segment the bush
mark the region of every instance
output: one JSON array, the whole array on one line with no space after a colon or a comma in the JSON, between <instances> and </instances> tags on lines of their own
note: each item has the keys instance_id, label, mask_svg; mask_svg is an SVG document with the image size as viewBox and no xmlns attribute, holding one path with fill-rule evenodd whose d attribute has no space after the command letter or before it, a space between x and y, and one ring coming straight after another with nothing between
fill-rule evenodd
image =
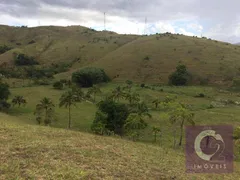
<instances>
[{"instance_id":1,"label":"bush","mask_svg":"<svg viewBox=\"0 0 240 180\"><path fill-rule=\"evenodd\" d=\"M110 81L109 77L106 74L103 69L92 67L87 67L85 68L73 73L72 76L72 81L82 87L91 87L95 84L102 83L102 82L106 82Z\"/></svg>"},{"instance_id":2,"label":"bush","mask_svg":"<svg viewBox=\"0 0 240 180\"><path fill-rule=\"evenodd\" d=\"M12 106L4 100L0 100L0 111L5 112Z\"/></svg>"},{"instance_id":3,"label":"bush","mask_svg":"<svg viewBox=\"0 0 240 180\"><path fill-rule=\"evenodd\" d=\"M10 108L10 104L8 102L7 104L7 100L10 94L9 88L8 84L0 82L0 111L5 111Z\"/></svg>"},{"instance_id":4,"label":"bush","mask_svg":"<svg viewBox=\"0 0 240 180\"><path fill-rule=\"evenodd\" d=\"M55 82L53 85L54 89L62 90L63 88L63 83L59 81Z\"/></svg>"},{"instance_id":5,"label":"bush","mask_svg":"<svg viewBox=\"0 0 240 180\"><path fill-rule=\"evenodd\" d=\"M189 81L191 77L189 71L188 73L187 69L185 65L179 65L176 67L176 71L172 73L169 77L169 84L171 85L180 86L187 85L187 84Z\"/></svg>"},{"instance_id":6,"label":"bush","mask_svg":"<svg viewBox=\"0 0 240 180\"><path fill-rule=\"evenodd\" d=\"M143 89L145 86L145 84L143 83L140 85Z\"/></svg>"},{"instance_id":7,"label":"bush","mask_svg":"<svg viewBox=\"0 0 240 180\"><path fill-rule=\"evenodd\" d=\"M9 85L5 83L0 82L0 100L7 100L10 94L9 87Z\"/></svg>"},{"instance_id":8,"label":"bush","mask_svg":"<svg viewBox=\"0 0 240 180\"><path fill-rule=\"evenodd\" d=\"M202 93L200 93L196 95L193 97L202 98L206 96Z\"/></svg>"},{"instance_id":9,"label":"bush","mask_svg":"<svg viewBox=\"0 0 240 180\"><path fill-rule=\"evenodd\" d=\"M105 131L112 132L115 134L119 135L123 135L124 127L125 122L129 114L129 109L128 111L127 105L121 103L117 103L112 100L108 99L105 100L98 103L98 111L96 114L94 122L93 120L92 129L94 130L98 129L98 133L101 132Z\"/></svg>"},{"instance_id":10,"label":"bush","mask_svg":"<svg viewBox=\"0 0 240 180\"><path fill-rule=\"evenodd\" d=\"M95 118L92 125L91 126L91 130L96 134L100 135L104 135L106 133L106 129L105 127L107 123L107 116L106 114L101 112L102 111L97 111L95 117Z\"/></svg>"},{"instance_id":11,"label":"bush","mask_svg":"<svg viewBox=\"0 0 240 180\"><path fill-rule=\"evenodd\" d=\"M12 48L5 45L1 46L0 47L0 54L2 54L12 49Z\"/></svg>"},{"instance_id":12,"label":"bush","mask_svg":"<svg viewBox=\"0 0 240 180\"><path fill-rule=\"evenodd\" d=\"M24 54L20 54L16 55L14 62L15 62L15 65L20 66L22 66L35 65L40 64L32 57L30 57Z\"/></svg>"},{"instance_id":13,"label":"bush","mask_svg":"<svg viewBox=\"0 0 240 180\"><path fill-rule=\"evenodd\" d=\"M48 79L44 78L45 79L34 79L34 84L39 85L44 85L42 86L49 85L50 85L50 83Z\"/></svg>"}]
</instances>

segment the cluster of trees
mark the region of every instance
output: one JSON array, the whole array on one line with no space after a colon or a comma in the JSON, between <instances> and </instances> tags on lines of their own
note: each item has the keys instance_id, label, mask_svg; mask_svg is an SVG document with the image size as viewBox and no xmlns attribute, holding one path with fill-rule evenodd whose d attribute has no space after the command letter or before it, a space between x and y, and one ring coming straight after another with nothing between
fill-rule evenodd
<instances>
[{"instance_id":1,"label":"cluster of trees","mask_svg":"<svg viewBox=\"0 0 240 180\"><path fill-rule=\"evenodd\" d=\"M38 65L39 63L33 58L35 57L31 57L26 55L22 53L18 54L14 57L14 59L15 65L20 66L25 66L34 65Z\"/></svg>"},{"instance_id":2,"label":"cluster of trees","mask_svg":"<svg viewBox=\"0 0 240 180\"><path fill-rule=\"evenodd\" d=\"M73 73L72 76L72 81L77 84L81 87L91 87L95 84L106 82L110 81L110 78L108 77L103 69L92 67L87 67Z\"/></svg>"},{"instance_id":3,"label":"cluster of trees","mask_svg":"<svg viewBox=\"0 0 240 180\"><path fill-rule=\"evenodd\" d=\"M12 49L12 48L5 45L1 45L3 46L0 46L0 54L2 54Z\"/></svg>"},{"instance_id":4,"label":"cluster of trees","mask_svg":"<svg viewBox=\"0 0 240 180\"><path fill-rule=\"evenodd\" d=\"M102 135L114 134L122 136L130 136L133 140L137 140L140 136L142 131L147 127L146 118L151 118L148 107L145 102L140 101L140 95L135 92L132 92L131 88L132 88L132 81L127 81L127 86L123 87L119 86L113 90L111 94L106 97L97 104L98 109L95 115L95 118L91 127L92 131L97 134ZM119 101L122 99L128 100L128 103L123 103Z\"/></svg>"},{"instance_id":5,"label":"cluster of trees","mask_svg":"<svg viewBox=\"0 0 240 180\"><path fill-rule=\"evenodd\" d=\"M38 80L46 78L53 78L53 77L55 74L67 71L69 67L69 64L63 63L61 63L58 65L53 64L53 65L48 67L30 66L26 66L8 67L0 67L0 74L1 74L8 78L15 78L26 79L26 78Z\"/></svg>"},{"instance_id":6,"label":"cluster of trees","mask_svg":"<svg viewBox=\"0 0 240 180\"><path fill-rule=\"evenodd\" d=\"M65 82L69 87L67 91L62 94L59 100L59 107L64 107L68 109L68 128L71 128L71 123L72 125L71 118L71 108L76 106L76 104L85 101L90 101L94 103L95 101L95 97L97 93L101 93L101 91L98 86L94 86L88 89L87 93L84 93L81 88L71 83L71 81L63 80L59 81L57 81L61 83ZM50 125L53 121L57 120L54 111L55 106L53 102L50 98L45 97L41 100L39 104L36 105L36 109L34 113L36 116L36 120L39 124Z\"/></svg>"}]
</instances>

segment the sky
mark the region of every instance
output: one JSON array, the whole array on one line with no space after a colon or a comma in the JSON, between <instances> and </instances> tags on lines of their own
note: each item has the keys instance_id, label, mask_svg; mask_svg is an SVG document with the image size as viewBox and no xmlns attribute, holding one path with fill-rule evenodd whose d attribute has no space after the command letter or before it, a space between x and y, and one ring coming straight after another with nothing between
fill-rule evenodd
<instances>
[{"instance_id":1,"label":"sky","mask_svg":"<svg viewBox=\"0 0 240 180\"><path fill-rule=\"evenodd\" d=\"M104 11L106 14L105 18L106 24L106 30L113 31L123 34L151 34L169 32L174 33L178 33L191 36L203 36L214 39L227 42L234 43L240 42L240 0L0 0L0 24L15 26L26 26L31 27L51 25L63 26L78 25L84 26L98 30L104 30Z\"/></svg>"}]
</instances>

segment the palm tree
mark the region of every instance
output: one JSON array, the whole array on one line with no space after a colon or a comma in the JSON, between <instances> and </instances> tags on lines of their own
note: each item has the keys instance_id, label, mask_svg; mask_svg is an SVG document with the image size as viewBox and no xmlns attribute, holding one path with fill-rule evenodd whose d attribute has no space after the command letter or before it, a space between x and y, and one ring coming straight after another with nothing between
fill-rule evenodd
<instances>
[{"instance_id":1,"label":"palm tree","mask_svg":"<svg viewBox=\"0 0 240 180\"><path fill-rule=\"evenodd\" d=\"M131 90L133 83L131 80L126 80L126 82L124 82L128 85L125 87L124 88L124 89L128 89L129 92L131 92Z\"/></svg>"},{"instance_id":2,"label":"palm tree","mask_svg":"<svg viewBox=\"0 0 240 180\"><path fill-rule=\"evenodd\" d=\"M145 102L140 102L142 103L138 103L137 106L137 110L136 110L138 115L140 115L142 117L146 116L150 118L152 117L150 113L149 112L148 108Z\"/></svg>"},{"instance_id":3,"label":"palm tree","mask_svg":"<svg viewBox=\"0 0 240 180\"><path fill-rule=\"evenodd\" d=\"M87 94L91 96L92 95L93 95L93 99L95 103L96 101L96 94L101 93L101 91L99 87L95 85L94 84L91 88L90 87L87 93Z\"/></svg>"},{"instance_id":4,"label":"palm tree","mask_svg":"<svg viewBox=\"0 0 240 180\"><path fill-rule=\"evenodd\" d=\"M142 130L146 128L147 126L147 124L144 120L142 116L136 113L133 113L129 115L124 125L125 130L130 134L131 137L132 135L133 140L135 140L139 138L140 134L140 130Z\"/></svg>"},{"instance_id":5,"label":"palm tree","mask_svg":"<svg viewBox=\"0 0 240 180\"><path fill-rule=\"evenodd\" d=\"M45 125L51 124L52 120L54 117L54 108L55 106L52 101L48 98L44 97L40 102L40 103L36 105L36 109L34 114L38 115L37 116L36 120L37 120L40 125L41 123L42 118L41 117L43 112L45 112L44 115L45 115L44 122Z\"/></svg>"},{"instance_id":6,"label":"palm tree","mask_svg":"<svg viewBox=\"0 0 240 180\"><path fill-rule=\"evenodd\" d=\"M158 99L156 99L153 101L152 102L155 106L155 108L158 108L158 105L162 102Z\"/></svg>"},{"instance_id":7,"label":"palm tree","mask_svg":"<svg viewBox=\"0 0 240 180\"><path fill-rule=\"evenodd\" d=\"M114 101L115 100L119 101L121 99L119 98L123 98L125 96L124 92L123 92L121 87L119 85L117 88L112 91L112 93L111 97Z\"/></svg>"},{"instance_id":8,"label":"palm tree","mask_svg":"<svg viewBox=\"0 0 240 180\"><path fill-rule=\"evenodd\" d=\"M79 100L79 98L77 94L76 95L76 91L70 90L66 92L61 96L59 105L60 107L65 106L65 108L68 108L69 117L68 120L68 127L70 130L71 126L71 107L72 105L76 106L76 102L80 101Z\"/></svg>"},{"instance_id":9,"label":"palm tree","mask_svg":"<svg viewBox=\"0 0 240 180\"><path fill-rule=\"evenodd\" d=\"M27 103L25 99L24 100L23 96L16 96L12 99L12 103L14 107L17 103L18 105L19 108L22 104L25 105Z\"/></svg>"},{"instance_id":10,"label":"palm tree","mask_svg":"<svg viewBox=\"0 0 240 180\"><path fill-rule=\"evenodd\" d=\"M77 97L76 102L80 102L84 100L85 100L85 95L81 88L74 86L73 88L72 86L72 91L76 96Z\"/></svg>"},{"instance_id":11,"label":"palm tree","mask_svg":"<svg viewBox=\"0 0 240 180\"><path fill-rule=\"evenodd\" d=\"M140 95L138 93L134 92L135 93L127 93L125 96L127 100L128 100L131 105L139 102L140 100Z\"/></svg>"},{"instance_id":12,"label":"palm tree","mask_svg":"<svg viewBox=\"0 0 240 180\"><path fill-rule=\"evenodd\" d=\"M177 124L175 123L180 123L180 133L179 146L183 145L182 144L183 132L183 128L185 123L190 123L191 125L195 125L194 118L194 113L192 113L184 107L182 106L173 111L169 118L172 125Z\"/></svg>"}]
</instances>

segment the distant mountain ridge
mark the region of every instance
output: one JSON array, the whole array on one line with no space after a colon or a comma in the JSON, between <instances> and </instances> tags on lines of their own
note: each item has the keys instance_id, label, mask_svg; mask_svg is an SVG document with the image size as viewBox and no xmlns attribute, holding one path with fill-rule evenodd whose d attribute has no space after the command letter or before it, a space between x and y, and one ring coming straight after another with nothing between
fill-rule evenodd
<instances>
[{"instance_id":1,"label":"distant mountain ridge","mask_svg":"<svg viewBox=\"0 0 240 180\"><path fill-rule=\"evenodd\" d=\"M45 26L32 28L3 26L0 25L0 45L7 45L13 49L0 55L0 66L4 63L14 66L13 53L23 53L29 56L32 56L39 62L40 66L47 66L64 62L71 63L71 67L70 71L62 74L64 78L70 77L72 72L85 66L93 66L103 68L108 75L118 81L132 80L136 82L157 83L167 83L169 75L173 72L179 63L185 64L195 79L194 82L198 83L207 81L214 84L220 84L227 82L231 82L233 78L240 75L240 47L226 42L222 42L205 38L200 38L193 36L186 36L178 34L164 33L158 33L154 35L135 35L119 34L107 31L98 31L80 26L70 26L66 27L54 26Z\"/></svg>"}]
</instances>

